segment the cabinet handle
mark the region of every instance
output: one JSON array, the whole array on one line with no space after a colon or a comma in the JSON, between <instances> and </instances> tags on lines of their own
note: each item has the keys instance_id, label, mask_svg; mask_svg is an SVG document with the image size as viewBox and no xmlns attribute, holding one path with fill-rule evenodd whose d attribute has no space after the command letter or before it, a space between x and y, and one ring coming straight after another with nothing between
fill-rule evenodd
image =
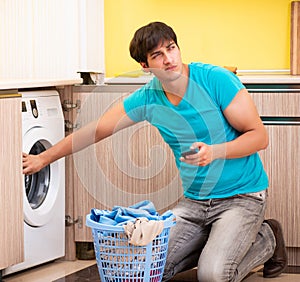
<instances>
[{"instance_id":1,"label":"cabinet handle","mask_svg":"<svg viewBox=\"0 0 300 282\"><path fill-rule=\"evenodd\" d=\"M18 98L22 97L22 95L18 93L10 93L12 94L1 93L1 90L0 93L0 99L11 98Z\"/></svg>"},{"instance_id":2,"label":"cabinet handle","mask_svg":"<svg viewBox=\"0 0 300 282\"><path fill-rule=\"evenodd\" d=\"M262 119L264 125L298 125L299 127L300 123L300 117L280 117L282 116L274 117L264 117L266 116L260 118Z\"/></svg>"}]
</instances>

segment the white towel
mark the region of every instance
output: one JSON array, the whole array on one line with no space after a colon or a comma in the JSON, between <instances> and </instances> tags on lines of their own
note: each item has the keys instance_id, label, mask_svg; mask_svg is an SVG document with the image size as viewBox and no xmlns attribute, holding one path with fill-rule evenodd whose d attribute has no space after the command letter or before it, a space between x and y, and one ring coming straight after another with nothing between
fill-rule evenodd
<instances>
[{"instance_id":1,"label":"white towel","mask_svg":"<svg viewBox=\"0 0 300 282\"><path fill-rule=\"evenodd\" d=\"M144 246L148 244L159 235L162 231L164 227L164 224L162 220L149 220L146 218L138 218L133 222L128 222L127 224L123 225L124 230L130 244L137 246Z\"/></svg>"}]
</instances>

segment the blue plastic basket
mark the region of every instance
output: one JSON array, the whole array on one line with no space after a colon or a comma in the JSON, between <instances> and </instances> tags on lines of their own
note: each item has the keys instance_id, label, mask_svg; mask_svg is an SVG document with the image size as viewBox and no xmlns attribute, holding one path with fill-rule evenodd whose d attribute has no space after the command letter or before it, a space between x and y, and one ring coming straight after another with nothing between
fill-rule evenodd
<instances>
[{"instance_id":1,"label":"blue plastic basket","mask_svg":"<svg viewBox=\"0 0 300 282\"><path fill-rule=\"evenodd\" d=\"M152 242L145 246L136 246L129 244L126 235L122 226L111 226L98 223L90 219L91 214L86 215L86 225L92 229L96 259L101 281L106 282L161 282L166 260L168 247L169 233L171 226L175 225L174 217L164 221L164 229Z\"/></svg>"}]
</instances>

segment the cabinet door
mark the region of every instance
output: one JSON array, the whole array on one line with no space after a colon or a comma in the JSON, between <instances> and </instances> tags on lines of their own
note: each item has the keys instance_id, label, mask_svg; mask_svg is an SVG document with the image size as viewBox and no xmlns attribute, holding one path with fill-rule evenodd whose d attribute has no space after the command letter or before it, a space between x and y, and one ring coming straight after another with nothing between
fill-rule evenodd
<instances>
[{"instance_id":1,"label":"cabinet door","mask_svg":"<svg viewBox=\"0 0 300 282\"><path fill-rule=\"evenodd\" d=\"M258 111L261 116L276 117L300 117L300 92L254 92L250 93L256 105Z\"/></svg>"},{"instance_id":2,"label":"cabinet door","mask_svg":"<svg viewBox=\"0 0 300 282\"><path fill-rule=\"evenodd\" d=\"M266 213L266 218L274 218L280 221L282 225L286 241L288 247L300 247L300 226L299 224L300 208L299 204L300 200L300 193L299 189L300 185L300 166L299 155L300 151L299 147L300 125L293 125L284 124L280 125L266 125L269 135L269 144L268 148L260 153L270 181L268 207ZM261 93L251 93L260 115L266 117L286 118L290 117L295 118L300 117L300 112L299 108L300 102L300 92L263 92Z\"/></svg>"},{"instance_id":3,"label":"cabinet door","mask_svg":"<svg viewBox=\"0 0 300 282\"><path fill-rule=\"evenodd\" d=\"M24 239L23 232L23 187L22 183L23 179L22 174L22 134L21 130L22 126L21 119L21 98L8 98L4 99L0 99L0 126L1 130L0 139L0 154L1 158L0 167L0 179L1 183L0 188L0 223L0 248L1 252L0 259L0 269L3 269L11 265L19 263L23 261L23 243Z\"/></svg>"},{"instance_id":4,"label":"cabinet door","mask_svg":"<svg viewBox=\"0 0 300 282\"><path fill-rule=\"evenodd\" d=\"M267 218L274 218L281 221L285 237L286 243L288 247L300 247L300 227L299 223L300 213L300 193L299 189L300 185L300 150L299 146L300 126L267 126L269 137L269 146L265 151L261 151L260 154L268 174L270 183L269 188L269 200L266 215Z\"/></svg>"},{"instance_id":5,"label":"cabinet door","mask_svg":"<svg viewBox=\"0 0 300 282\"><path fill-rule=\"evenodd\" d=\"M163 141L157 130L146 122L137 124L121 131L91 147L73 155L75 173L74 174L74 189L75 217L83 220L81 225L75 224L75 241L92 241L90 228L85 227L85 216L90 212L91 208L110 209L115 205L128 206L142 200L151 200L155 205L158 211L162 212L173 207L182 195L182 191L178 173L171 150ZM74 93L74 100L81 100L81 109L74 123L81 127L91 121L96 119L112 105L128 94L124 93Z\"/></svg>"}]
</instances>

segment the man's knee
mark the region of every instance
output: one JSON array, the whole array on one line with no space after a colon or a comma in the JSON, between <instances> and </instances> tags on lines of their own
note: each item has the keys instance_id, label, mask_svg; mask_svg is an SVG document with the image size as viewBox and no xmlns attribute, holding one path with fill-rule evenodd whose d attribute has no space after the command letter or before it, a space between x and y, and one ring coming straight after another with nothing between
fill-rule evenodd
<instances>
[{"instance_id":1,"label":"man's knee","mask_svg":"<svg viewBox=\"0 0 300 282\"><path fill-rule=\"evenodd\" d=\"M203 264L199 263L197 270L197 273L198 281L209 282L224 282L233 281L235 274L236 267L233 265L230 266L220 261L214 261L216 262L207 263L207 262Z\"/></svg>"},{"instance_id":2,"label":"man's knee","mask_svg":"<svg viewBox=\"0 0 300 282\"><path fill-rule=\"evenodd\" d=\"M197 273L198 281L205 282L216 282L229 281L228 278L229 277L225 278L224 273L220 268L220 270L210 269L208 267L206 268L199 268L197 269Z\"/></svg>"}]
</instances>

